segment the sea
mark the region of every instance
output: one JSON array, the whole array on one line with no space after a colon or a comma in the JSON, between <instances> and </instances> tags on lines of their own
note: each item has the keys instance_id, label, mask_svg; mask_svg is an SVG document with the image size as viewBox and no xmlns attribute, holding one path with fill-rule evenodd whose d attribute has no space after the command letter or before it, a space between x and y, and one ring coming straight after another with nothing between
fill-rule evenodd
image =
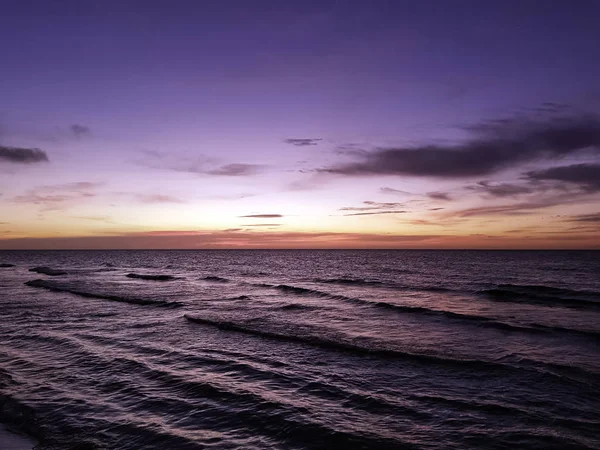
<instances>
[{"instance_id":1,"label":"sea","mask_svg":"<svg viewBox=\"0 0 600 450\"><path fill-rule=\"evenodd\" d=\"M194 250L182 251L0 251L0 422L36 438L39 450L248 449L600 449L600 251L241 250Z\"/></svg>"}]
</instances>

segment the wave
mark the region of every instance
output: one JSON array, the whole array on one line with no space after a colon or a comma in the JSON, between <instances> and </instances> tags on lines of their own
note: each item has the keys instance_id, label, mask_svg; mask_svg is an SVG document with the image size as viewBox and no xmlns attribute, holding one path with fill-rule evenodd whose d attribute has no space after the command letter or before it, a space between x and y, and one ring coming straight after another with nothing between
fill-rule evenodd
<instances>
[{"instance_id":1,"label":"wave","mask_svg":"<svg viewBox=\"0 0 600 450\"><path fill-rule=\"evenodd\" d=\"M228 283L230 280L228 279L216 276L207 276L201 279L212 282L224 283Z\"/></svg>"},{"instance_id":2,"label":"wave","mask_svg":"<svg viewBox=\"0 0 600 450\"><path fill-rule=\"evenodd\" d=\"M382 308L394 310L405 313L413 313L434 316L445 317L461 321L470 322L480 327L491 328L507 331L511 331L538 334L574 334L597 339L600 335L598 331L576 329L530 323L525 325L503 322L493 318L483 316L458 313L442 310L437 310L421 307L416 307L392 304L385 302L374 302L358 299L353 299L354 301L361 302Z\"/></svg>"},{"instance_id":3,"label":"wave","mask_svg":"<svg viewBox=\"0 0 600 450\"><path fill-rule=\"evenodd\" d=\"M49 267L43 266L38 266L40 267L35 267L28 270L32 272L43 274L50 276L60 276L65 275L68 273L66 271L58 269L54 269Z\"/></svg>"},{"instance_id":4,"label":"wave","mask_svg":"<svg viewBox=\"0 0 600 450\"><path fill-rule=\"evenodd\" d=\"M1 263L0 266L0 268L11 268L16 266L13 264L5 263Z\"/></svg>"},{"instance_id":5,"label":"wave","mask_svg":"<svg viewBox=\"0 0 600 450\"><path fill-rule=\"evenodd\" d=\"M523 325L504 322L488 317L476 315L472 315L442 310L438 310L417 306L400 305L382 301L372 301L359 298L332 294L317 290L288 285L272 285L263 283L256 286L276 289L283 292L298 295L309 295L318 297L344 301L371 307L396 311L402 313L411 313L437 317L443 317L472 323L480 327L493 328L506 331L513 331L540 334L559 333L563 332L584 335L590 337L596 337L599 333L592 331L586 331L575 329L545 326L534 324ZM290 305L288 309L300 309Z\"/></svg>"},{"instance_id":6,"label":"wave","mask_svg":"<svg viewBox=\"0 0 600 450\"><path fill-rule=\"evenodd\" d=\"M530 303L548 306L554 306L574 308L600 308L600 301L595 299L600 299L600 293L591 291L581 291L538 285L520 285L505 284L499 285L495 288L479 291L479 293L487 296L495 300L522 303Z\"/></svg>"},{"instance_id":7,"label":"wave","mask_svg":"<svg viewBox=\"0 0 600 450\"><path fill-rule=\"evenodd\" d=\"M585 427L592 430L599 426L600 422L586 419L565 417L555 413L550 416L542 415L534 409L529 409L527 404L520 405L487 400L478 400L470 398L462 398L449 395L437 394L439 395L425 394L409 394L407 397L412 400L422 403L437 405L442 404L463 410L478 411L487 411L494 414L514 417L519 416L522 420L526 420L543 424L552 421L552 423L561 423L570 426Z\"/></svg>"},{"instance_id":8,"label":"wave","mask_svg":"<svg viewBox=\"0 0 600 450\"><path fill-rule=\"evenodd\" d=\"M221 330L239 332L284 342L298 343L320 348L340 351L357 355L372 356L387 359L408 359L418 363L433 364L468 370L489 371L497 374L502 371L517 372L527 371L536 375L562 379L565 375L574 380L579 380L583 377L596 379L597 375L579 367L555 364L550 364L525 358L520 358L516 362L501 362L501 359L495 360L466 359L447 357L430 354L416 353L381 347L374 347L362 345L356 342L333 340L323 336L301 334L289 334L263 328L255 328L247 324L184 314L184 318L191 322L215 327Z\"/></svg>"},{"instance_id":9,"label":"wave","mask_svg":"<svg viewBox=\"0 0 600 450\"><path fill-rule=\"evenodd\" d=\"M395 283L371 280L346 278L330 279L323 279L317 278L313 280L318 283L331 284L336 284L350 286L359 286L378 287L392 289L396 290L411 291L440 292L449 292L453 291L452 289L438 286L411 286Z\"/></svg>"},{"instance_id":10,"label":"wave","mask_svg":"<svg viewBox=\"0 0 600 450\"><path fill-rule=\"evenodd\" d=\"M384 285L384 283L379 281L372 281L364 279L344 278L325 279L321 279L317 278L314 281L321 283L331 284L350 285L365 286Z\"/></svg>"},{"instance_id":11,"label":"wave","mask_svg":"<svg viewBox=\"0 0 600 450\"><path fill-rule=\"evenodd\" d=\"M434 355L418 354L378 347L367 347L350 342L338 341L314 335L306 335L286 334L261 328L261 329L251 327L244 324L195 316L184 314L184 318L192 322L216 327L221 330L242 332L262 337L270 338L282 341L302 343L322 348L339 350L362 355L370 355L382 357L403 358L409 358L429 362L435 362L443 364L460 365L472 366L486 368L491 368L505 365L479 360L472 360L450 359L439 357Z\"/></svg>"},{"instance_id":12,"label":"wave","mask_svg":"<svg viewBox=\"0 0 600 450\"><path fill-rule=\"evenodd\" d=\"M294 310L314 310L315 308L311 306L295 303L290 303L280 306L276 307L276 309L285 310L289 310L287 311Z\"/></svg>"},{"instance_id":13,"label":"wave","mask_svg":"<svg viewBox=\"0 0 600 450\"><path fill-rule=\"evenodd\" d=\"M270 288L278 290L285 293L304 296L307 295L325 298L341 300L353 300L349 297L333 294L317 290L295 286L282 284L276 285L264 283L260 283L258 284L254 284L254 286L266 288Z\"/></svg>"},{"instance_id":14,"label":"wave","mask_svg":"<svg viewBox=\"0 0 600 450\"><path fill-rule=\"evenodd\" d=\"M562 333L578 335L582 336L596 339L600 339L600 331L575 329L554 326L550 326L538 324L530 324L531 327L538 329L545 332L556 333Z\"/></svg>"},{"instance_id":15,"label":"wave","mask_svg":"<svg viewBox=\"0 0 600 450\"><path fill-rule=\"evenodd\" d=\"M423 286L419 287L415 286L410 286L394 283L363 279L359 278L316 278L312 281L325 284L336 284L350 286L358 286L381 287L400 290L418 291L441 292L449 292L453 289L437 286Z\"/></svg>"},{"instance_id":16,"label":"wave","mask_svg":"<svg viewBox=\"0 0 600 450\"><path fill-rule=\"evenodd\" d=\"M177 278L175 276L163 274L144 274L130 273L126 275L129 278L146 280L159 281L169 281L174 280Z\"/></svg>"},{"instance_id":17,"label":"wave","mask_svg":"<svg viewBox=\"0 0 600 450\"><path fill-rule=\"evenodd\" d=\"M25 283L27 286L46 289L51 291L68 293L82 297L89 298L94 298L140 305L147 305L163 307L179 307L185 304L178 302L170 302L158 300L152 300L139 298L86 291L69 285L56 283L48 280L36 279Z\"/></svg>"}]
</instances>

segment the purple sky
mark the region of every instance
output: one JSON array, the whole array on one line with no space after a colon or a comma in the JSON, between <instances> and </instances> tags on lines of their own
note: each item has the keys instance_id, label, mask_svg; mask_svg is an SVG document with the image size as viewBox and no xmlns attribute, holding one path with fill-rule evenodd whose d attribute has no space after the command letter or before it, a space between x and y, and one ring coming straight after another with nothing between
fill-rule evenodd
<instances>
[{"instance_id":1,"label":"purple sky","mask_svg":"<svg viewBox=\"0 0 600 450\"><path fill-rule=\"evenodd\" d=\"M386 247L599 247L600 241L600 128L600 34L598 1L458 1L270 2L106 1L7 1L0 5L0 51L2 67L0 86L0 248L119 247L139 239L141 247L315 246Z\"/></svg>"}]
</instances>

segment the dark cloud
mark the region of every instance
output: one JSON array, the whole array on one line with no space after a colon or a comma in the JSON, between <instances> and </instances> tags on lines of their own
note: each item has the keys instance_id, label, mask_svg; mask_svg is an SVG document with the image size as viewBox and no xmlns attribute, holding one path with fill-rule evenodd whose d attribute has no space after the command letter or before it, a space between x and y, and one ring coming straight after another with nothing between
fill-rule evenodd
<instances>
[{"instance_id":1,"label":"dark cloud","mask_svg":"<svg viewBox=\"0 0 600 450\"><path fill-rule=\"evenodd\" d=\"M599 213L585 214L573 216L570 217L566 220L573 222L594 223L600 224L600 211Z\"/></svg>"},{"instance_id":2,"label":"dark cloud","mask_svg":"<svg viewBox=\"0 0 600 450\"><path fill-rule=\"evenodd\" d=\"M321 140L322 142L322 138L288 138L283 141L284 142L288 144L301 147L306 146L312 146L317 145Z\"/></svg>"},{"instance_id":3,"label":"dark cloud","mask_svg":"<svg viewBox=\"0 0 600 450\"><path fill-rule=\"evenodd\" d=\"M449 193L443 192L429 192L431 193L427 193L427 197L434 200L450 201L453 199L452 198Z\"/></svg>"},{"instance_id":4,"label":"dark cloud","mask_svg":"<svg viewBox=\"0 0 600 450\"><path fill-rule=\"evenodd\" d=\"M238 216L241 218L283 218L284 216L280 214L250 214L252 215L248 215Z\"/></svg>"},{"instance_id":5,"label":"dark cloud","mask_svg":"<svg viewBox=\"0 0 600 450\"><path fill-rule=\"evenodd\" d=\"M531 180L544 181L555 181L577 185L588 192L600 192L600 164L585 163L566 166L557 167L541 170L531 171L526 174L527 178Z\"/></svg>"},{"instance_id":6,"label":"dark cloud","mask_svg":"<svg viewBox=\"0 0 600 450\"><path fill-rule=\"evenodd\" d=\"M73 134L74 136L78 138L86 136L90 134L91 132L90 128L86 126L78 124L74 124L70 126L70 130Z\"/></svg>"},{"instance_id":7,"label":"dark cloud","mask_svg":"<svg viewBox=\"0 0 600 450\"><path fill-rule=\"evenodd\" d=\"M451 145L424 145L415 147L379 148L374 151L356 155L358 161L334 166L321 170L328 173L344 175L364 176L369 175L400 175L445 178L461 178L487 175L537 159L557 159L585 149L600 154L600 118L595 115L572 115L539 119L534 119L521 117L487 122L468 127L470 138L462 143Z\"/></svg>"},{"instance_id":8,"label":"dark cloud","mask_svg":"<svg viewBox=\"0 0 600 450\"><path fill-rule=\"evenodd\" d=\"M521 184L501 183L492 184L490 181L481 181L473 186L467 186L467 189L474 191L493 197L512 197L524 194L529 194L534 192L535 188L530 185Z\"/></svg>"},{"instance_id":9,"label":"dark cloud","mask_svg":"<svg viewBox=\"0 0 600 450\"><path fill-rule=\"evenodd\" d=\"M47 154L42 150L35 148L24 148L14 147L0 146L0 161L5 161L17 164L29 164L49 161Z\"/></svg>"},{"instance_id":10,"label":"dark cloud","mask_svg":"<svg viewBox=\"0 0 600 450\"><path fill-rule=\"evenodd\" d=\"M227 176L244 176L255 175L263 170L264 166L255 164L249 164L236 163L232 164L224 165L223 166L203 172L210 175Z\"/></svg>"}]
</instances>

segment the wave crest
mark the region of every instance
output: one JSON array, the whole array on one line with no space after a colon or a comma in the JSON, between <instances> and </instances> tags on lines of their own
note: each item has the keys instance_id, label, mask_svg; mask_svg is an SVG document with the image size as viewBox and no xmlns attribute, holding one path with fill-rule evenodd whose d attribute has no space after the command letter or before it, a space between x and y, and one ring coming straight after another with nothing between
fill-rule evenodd
<instances>
[{"instance_id":1,"label":"wave crest","mask_svg":"<svg viewBox=\"0 0 600 450\"><path fill-rule=\"evenodd\" d=\"M43 288L51 291L60 292L64 292L86 298L94 298L133 304L140 305L144 305L164 307L179 307L184 305L179 302L171 302L138 298L133 297L116 295L104 293L88 291L68 284L61 284L46 280L37 279L24 283L28 286L38 288Z\"/></svg>"}]
</instances>

